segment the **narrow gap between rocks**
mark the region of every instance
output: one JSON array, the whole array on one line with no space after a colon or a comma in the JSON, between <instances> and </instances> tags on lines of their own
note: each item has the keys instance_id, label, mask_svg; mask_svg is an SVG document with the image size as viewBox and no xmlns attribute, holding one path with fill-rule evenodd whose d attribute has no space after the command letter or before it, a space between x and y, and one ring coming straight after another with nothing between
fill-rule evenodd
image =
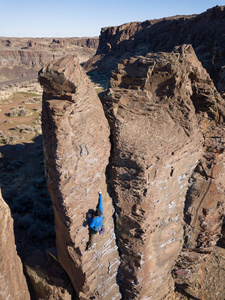
<instances>
[{"instance_id":1,"label":"narrow gap between rocks","mask_svg":"<svg viewBox=\"0 0 225 300\"><path fill-rule=\"evenodd\" d=\"M115 198L116 198L112 180L112 160L114 148L113 136L110 124L106 114L105 105L103 100L103 96L102 94L99 98L103 107L104 113L106 118L109 125L110 130L110 134L109 139L111 147L110 152L110 154L107 167L106 168L105 176L106 176L107 191L109 195L112 200L112 204L114 211L113 216L112 214L114 225L115 240L118 250L118 254L121 261L121 252L119 247L117 231L116 224L116 209ZM120 290L120 292L123 298L122 290L120 284L120 265L117 272L116 280Z\"/></svg>"}]
</instances>

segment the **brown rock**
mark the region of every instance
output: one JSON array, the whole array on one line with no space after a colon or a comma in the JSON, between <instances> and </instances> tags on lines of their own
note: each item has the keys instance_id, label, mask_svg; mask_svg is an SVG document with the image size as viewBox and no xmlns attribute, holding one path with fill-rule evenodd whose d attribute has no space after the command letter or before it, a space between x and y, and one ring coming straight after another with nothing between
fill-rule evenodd
<instances>
[{"instance_id":1,"label":"brown rock","mask_svg":"<svg viewBox=\"0 0 225 300\"><path fill-rule=\"evenodd\" d=\"M108 95L103 98L111 127L113 146L111 159L112 187L115 192L116 220L116 232L122 262L119 271L120 284L123 296L127 299L162 299L172 291L173 285L170 273L176 259L182 248L183 240L183 213L186 194L189 187L189 180L204 151L203 143L204 139L200 129L199 123L206 114L211 122L218 121L222 112L218 107L222 108L222 99L218 94L209 76L198 60L191 46L185 45L176 49L174 53L167 53L149 54L145 57L136 57L125 60L118 65L118 70L112 73L111 86Z\"/></svg>"},{"instance_id":2,"label":"brown rock","mask_svg":"<svg viewBox=\"0 0 225 300\"><path fill-rule=\"evenodd\" d=\"M45 300L72 300L74 296L74 291L71 283L67 275L58 261L55 255L50 251L44 251L36 250L26 261L26 270L29 276L35 295L36 300L40 299Z\"/></svg>"},{"instance_id":3,"label":"brown rock","mask_svg":"<svg viewBox=\"0 0 225 300\"><path fill-rule=\"evenodd\" d=\"M29 77L35 74L46 64L50 61L52 61L69 54L77 54L81 63L82 62L86 61L94 55L98 46L98 38L61 38L57 39L47 38L8 38L0 37L0 68L1 72L0 77L0 81L5 81L25 77Z\"/></svg>"},{"instance_id":4,"label":"brown rock","mask_svg":"<svg viewBox=\"0 0 225 300\"><path fill-rule=\"evenodd\" d=\"M48 186L53 204L55 216L56 239L59 261L68 274L80 299L89 299L93 296L97 299L121 299L116 279L119 259L115 241L114 226L112 218L113 211L112 201L107 192L106 179L105 173L110 152L109 133L108 124L93 85L85 74L76 56L66 57L48 65L39 74L40 82L44 87L43 100L43 114L42 119L44 140L46 175ZM89 232L86 220L88 210L95 209L98 201L98 188L102 189L104 213L106 231L104 235L95 237L95 246L93 250L85 251L89 238Z\"/></svg>"},{"instance_id":5,"label":"brown rock","mask_svg":"<svg viewBox=\"0 0 225 300\"><path fill-rule=\"evenodd\" d=\"M225 39L224 35L225 25L225 6L217 6L197 15L182 15L153 20L147 20L143 22L133 22L125 24L119 26L102 28L99 40L99 46L95 56L84 64L84 68L88 71L94 71L103 73L107 75L112 71L121 60L138 55L145 55L150 52L155 52L164 51L169 52L173 50L175 46L186 44L191 44L195 50L198 57L222 93L225 95L224 88L224 77L225 55Z\"/></svg>"},{"instance_id":6,"label":"brown rock","mask_svg":"<svg viewBox=\"0 0 225 300\"><path fill-rule=\"evenodd\" d=\"M28 289L26 279L23 273L23 267L20 259L18 255L16 250L14 234L13 227L13 220L11 216L10 210L8 206L3 199L0 190L0 225L1 229L0 234L0 300L12 299L25 300L30 299L30 295Z\"/></svg>"}]
</instances>

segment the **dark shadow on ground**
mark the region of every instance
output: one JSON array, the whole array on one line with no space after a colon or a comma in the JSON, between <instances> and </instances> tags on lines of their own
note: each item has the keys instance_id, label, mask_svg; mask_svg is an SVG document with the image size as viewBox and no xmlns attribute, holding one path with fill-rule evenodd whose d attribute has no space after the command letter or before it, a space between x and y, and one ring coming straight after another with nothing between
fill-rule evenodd
<instances>
[{"instance_id":1,"label":"dark shadow on ground","mask_svg":"<svg viewBox=\"0 0 225 300\"><path fill-rule=\"evenodd\" d=\"M14 220L14 229L17 251L23 262L34 250L43 249L55 247L55 239L54 218L52 204L47 188L44 172L43 149L43 138L41 134L30 143L12 145L6 145L0 146L0 166L1 170L0 177L0 185L2 192L3 199L7 202L11 210L12 216Z\"/></svg>"}]
</instances>

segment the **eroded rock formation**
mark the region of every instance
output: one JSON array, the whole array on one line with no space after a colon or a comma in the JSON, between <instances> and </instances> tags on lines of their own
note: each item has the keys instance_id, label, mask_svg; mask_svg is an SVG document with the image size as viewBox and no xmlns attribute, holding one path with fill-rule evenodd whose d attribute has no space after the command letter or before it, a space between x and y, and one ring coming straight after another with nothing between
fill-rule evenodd
<instances>
[{"instance_id":1,"label":"eroded rock formation","mask_svg":"<svg viewBox=\"0 0 225 300\"><path fill-rule=\"evenodd\" d=\"M104 98L105 107L111 127L113 149L111 159L112 185L115 195L117 239L122 262L119 271L120 284L124 298L137 299L163 299L173 288L171 277L171 269L183 245L183 238L185 250L181 253L184 268L187 260L192 261L187 272L191 270L195 261L187 251L206 251L215 246L221 234L221 228L224 215L224 174L223 167L224 163L223 144L219 143L223 137L224 102L206 71L198 60L191 45L183 45L171 53L148 54L144 57L138 57L127 59L118 64L117 71L112 72L109 92ZM201 297L202 282L193 296ZM183 237L183 212L185 212L186 229ZM211 172L216 163L217 173L217 180L215 183L215 171ZM201 255L196 256L195 252L194 257L201 263ZM207 204L210 196L215 199ZM209 188L211 184L215 185L213 189ZM222 290L221 286L214 289ZM219 137L217 143L215 137Z\"/></svg>"},{"instance_id":2,"label":"eroded rock formation","mask_svg":"<svg viewBox=\"0 0 225 300\"><path fill-rule=\"evenodd\" d=\"M223 167L224 161L223 141L224 102L207 72L199 61L191 45L184 45L175 48L171 53L152 53L123 60L111 74L110 87L101 100L111 129L111 148L109 141L109 131L102 107L91 83L74 57L66 57L48 65L39 73L40 83L44 86L43 101L43 125L46 173L48 184L54 207L58 249L60 262L68 273L80 298L114 299L121 298L115 278L117 277L123 299L175 299L174 288L174 280L179 286L183 282L195 284L191 279L201 276L205 266L191 278L190 274L197 260L201 266L201 260L214 251L209 261L221 253L213 248L220 237L224 212L223 192L225 188ZM105 236L97 238L95 248L89 252L85 251L88 238L88 228L84 222L87 211L97 205L97 190L99 186L103 190L107 232ZM203 281L192 294L196 297L200 297L202 293ZM207 206L207 197L213 193L216 200ZM115 208L115 230L112 219L112 199ZM114 229L120 256L120 262L115 243ZM217 171L217 181L213 170L216 164ZM208 188L212 184L216 186L214 190ZM210 278L207 274L205 281L210 282ZM210 220L214 214L214 225ZM189 279L180 279L188 275Z\"/></svg>"},{"instance_id":3,"label":"eroded rock formation","mask_svg":"<svg viewBox=\"0 0 225 300\"><path fill-rule=\"evenodd\" d=\"M203 137L198 125L198 121L195 111L195 105L191 98L193 94L193 84L207 79L212 84L209 77L199 62L191 46L187 45L179 49L174 53L149 54L145 57L131 58L122 62L118 66L118 70L112 73L110 94L105 99L108 116L111 126L113 149L111 160L112 174L112 183L115 193L117 238L122 261L120 269L120 277L123 294L132 299L142 299L146 297L150 299L163 299L173 287L170 274L174 262L181 249L183 242L183 212L186 193L191 175L203 152ZM191 79L191 74L195 74L198 79L193 83Z\"/></svg>"},{"instance_id":4,"label":"eroded rock formation","mask_svg":"<svg viewBox=\"0 0 225 300\"><path fill-rule=\"evenodd\" d=\"M26 300L30 299L30 295L28 289L26 279L23 273L23 267L20 259L18 255L16 250L14 234L13 225L13 220L11 216L10 210L8 206L3 199L0 190L0 223L1 227L0 236L0 300L11 299Z\"/></svg>"},{"instance_id":5,"label":"eroded rock formation","mask_svg":"<svg viewBox=\"0 0 225 300\"><path fill-rule=\"evenodd\" d=\"M47 65L39 74L40 82L43 86L43 114L42 118L43 128L46 175L48 186L53 203L55 217L56 239L59 261L67 272L80 299L121 299L118 286L116 282L117 271L119 264L119 258L115 241L114 226L112 216L113 212L112 201L107 192L106 179L106 170L110 153L109 132L109 127L100 102L93 85L84 72L77 57L69 56ZM87 214L90 209L95 209L98 202L98 191L100 187L103 194L104 220L106 231L104 235L95 237L95 246L93 250L85 251L89 238L89 230L87 222Z\"/></svg>"}]
</instances>

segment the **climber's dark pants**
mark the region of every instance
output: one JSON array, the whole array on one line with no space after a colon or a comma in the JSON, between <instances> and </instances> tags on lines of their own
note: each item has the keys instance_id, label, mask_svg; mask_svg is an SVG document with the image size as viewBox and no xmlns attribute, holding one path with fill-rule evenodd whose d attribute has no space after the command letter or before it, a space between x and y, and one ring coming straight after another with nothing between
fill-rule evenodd
<instances>
[{"instance_id":1,"label":"climber's dark pants","mask_svg":"<svg viewBox=\"0 0 225 300\"><path fill-rule=\"evenodd\" d=\"M95 231L92 229L90 229L89 237L88 248L92 247L94 239L94 237L97 233L97 231Z\"/></svg>"}]
</instances>

